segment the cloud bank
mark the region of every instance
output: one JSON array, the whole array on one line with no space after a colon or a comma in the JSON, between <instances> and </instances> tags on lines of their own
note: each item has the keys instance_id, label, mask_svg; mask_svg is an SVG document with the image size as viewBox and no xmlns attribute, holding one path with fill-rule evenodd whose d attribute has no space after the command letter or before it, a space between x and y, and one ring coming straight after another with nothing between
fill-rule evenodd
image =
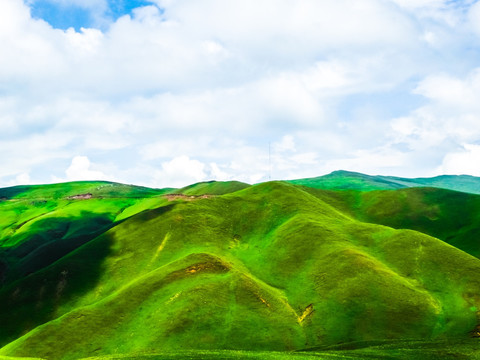
<instances>
[{"instance_id":1,"label":"cloud bank","mask_svg":"<svg viewBox=\"0 0 480 360\"><path fill-rule=\"evenodd\" d=\"M155 0L112 21L105 9L107 2L82 2L83 9L99 17L99 27L63 30L32 16L30 3L19 0L0 1L0 148L3 160L0 169L0 186L84 179L107 179L156 187L181 186L197 181L235 179L248 182L266 181L270 178L295 178L320 175L338 169L406 176L429 176L444 173L465 173L479 175L480 107L480 67L477 60L480 49L480 4L471 1L421 0L327 0L237 1L205 0L200 2Z\"/></svg>"}]
</instances>

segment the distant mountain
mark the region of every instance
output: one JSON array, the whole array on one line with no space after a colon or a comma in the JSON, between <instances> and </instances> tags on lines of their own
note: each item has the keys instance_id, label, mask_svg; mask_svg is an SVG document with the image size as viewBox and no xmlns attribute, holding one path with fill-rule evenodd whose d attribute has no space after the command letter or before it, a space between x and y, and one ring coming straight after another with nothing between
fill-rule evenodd
<instances>
[{"instance_id":1,"label":"distant mountain","mask_svg":"<svg viewBox=\"0 0 480 360\"><path fill-rule=\"evenodd\" d=\"M286 358L381 358L420 358L478 358L478 343L470 336L480 336L480 249L478 240L480 221L480 199L478 195L442 189L404 186L405 179L369 176L338 171L324 177L285 182L277 181L253 185L235 182L202 182L182 189L154 189L104 182L83 182L0 189L0 303L0 356L36 357L46 359L111 358L115 359ZM462 177L449 177L441 183L458 187ZM269 351L307 350L302 353L268 353ZM377 190L382 186L399 187L395 190Z\"/></svg>"},{"instance_id":2,"label":"distant mountain","mask_svg":"<svg viewBox=\"0 0 480 360\"><path fill-rule=\"evenodd\" d=\"M413 187L433 187L465 192L476 194L480 194L480 178L468 175L445 175L429 178L406 178L387 176L372 176L359 173L340 170L320 177L292 180L287 181L293 184L302 185L321 189L344 190L363 190L367 191L374 190L390 190Z\"/></svg>"}]
</instances>

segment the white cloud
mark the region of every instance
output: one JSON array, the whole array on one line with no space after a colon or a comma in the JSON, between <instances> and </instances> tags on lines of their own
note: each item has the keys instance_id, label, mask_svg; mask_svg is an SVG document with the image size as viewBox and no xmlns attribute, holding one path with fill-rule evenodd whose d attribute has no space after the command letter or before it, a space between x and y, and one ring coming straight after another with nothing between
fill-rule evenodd
<instances>
[{"instance_id":1,"label":"white cloud","mask_svg":"<svg viewBox=\"0 0 480 360\"><path fill-rule=\"evenodd\" d=\"M458 1L440 0L393 0L393 2L409 12L414 16L423 21L427 20L427 24L431 26L434 24L428 22L428 20L446 25L451 28L456 27L462 27L465 20L465 8L468 8L475 0Z\"/></svg>"},{"instance_id":2,"label":"white cloud","mask_svg":"<svg viewBox=\"0 0 480 360\"><path fill-rule=\"evenodd\" d=\"M235 180L228 173L220 169L219 165L213 162L209 163L209 165L210 170L209 173L209 179L220 181Z\"/></svg>"},{"instance_id":3,"label":"white cloud","mask_svg":"<svg viewBox=\"0 0 480 360\"><path fill-rule=\"evenodd\" d=\"M435 101L441 102L443 104L447 105L475 107L480 107L480 103L478 101L478 97L480 94L480 69L475 69L464 79L442 74L431 76L423 80L417 87L414 92Z\"/></svg>"},{"instance_id":4,"label":"white cloud","mask_svg":"<svg viewBox=\"0 0 480 360\"><path fill-rule=\"evenodd\" d=\"M295 152L295 144L294 137L291 135L286 135L282 137L281 141L273 143L273 151L276 152L282 152L291 151Z\"/></svg>"},{"instance_id":5,"label":"white cloud","mask_svg":"<svg viewBox=\"0 0 480 360\"><path fill-rule=\"evenodd\" d=\"M480 104L478 100L480 93L480 72L478 68L471 70L468 74L462 77L445 74L438 74L427 77L419 83L414 92L429 100L426 104L416 109L406 116L391 120L391 148L404 148L403 150L412 163L429 164L430 168L429 172L437 174L448 173L458 174L463 173L479 175L478 164L479 147L473 144L480 142ZM462 147L462 151L457 150Z\"/></svg>"},{"instance_id":6,"label":"white cloud","mask_svg":"<svg viewBox=\"0 0 480 360\"><path fill-rule=\"evenodd\" d=\"M205 164L195 159L191 159L187 156L179 156L161 164L162 169L155 173L155 178L160 187L183 187L193 183L199 182L206 179Z\"/></svg>"},{"instance_id":7,"label":"white cloud","mask_svg":"<svg viewBox=\"0 0 480 360\"><path fill-rule=\"evenodd\" d=\"M69 51L72 60L78 63L85 60L89 57L93 57L101 51L101 46L105 40L104 35L100 30L94 29L89 29L81 28L79 33L72 28L70 28L65 31L66 47L67 47L66 51Z\"/></svg>"},{"instance_id":8,"label":"white cloud","mask_svg":"<svg viewBox=\"0 0 480 360\"><path fill-rule=\"evenodd\" d=\"M69 157L69 150L66 150L72 138L70 134L59 132L50 132L43 134L37 134L35 132L19 138L16 136L10 136L6 139L0 140L0 153L10 155L2 157L2 163L0 179L0 184L6 184L11 178L23 173L29 173L33 182L37 183L48 182L52 173L59 171L63 172L61 162ZM38 169L38 173L31 171L35 168ZM58 162L54 166L52 162Z\"/></svg>"},{"instance_id":9,"label":"white cloud","mask_svg":"<svg viewBox=\"0 0 480 360\"><path fill-rule=\"evenodd\" d=\"M284 55L296 45L297 51L306 52L318 51L318 48L335 45L375 43L402 42L411 30L408 19L384 2L373 0L358 2L346 0L329 0L320 2L312 0L295 1L289 0L280 3L272 0L258 2L253 0L224 2L216 0L211 0L200 3L180 0L172 3L166 8L166 15L180 22L195 26L202 25L196 28L200 35L216 33L219 38L228 43L233 43L240 47L255 47L257 53L264 54L258 46L269 41L274 45L264 51L274 50L276 55ZM213 12L206 23L205 21L205 8ZM310 43L310 50L306 47Z\"/></svg>"},{"instance_id":10,"label":"white cloud","mask_svg":"<svg viewBox=\"0 0 480 360\"><path fill-rule=\"evenodd\" d=\"M353 75L347 73L354 69L339 63L338 61L324 61L316 63L312 69L302 76L303 80L306 84L308 88L314 91L317 91L321 89L330 90L347 86L355 79Z\"/></svg>"},{"instance_id":11,"label":"white cloud","mask_svg":"<svg viewBox=\"0 0 480 360\"><path fill-rule=\"evenodd\" d=\"M29 9L18 0L2 1L0 5L0 44L2 47L2 55L0 58L0 81L12 85L14 90L25 82L31 83L33 81L45 80L51 74L57 73L61 76L65 68L65 63L61 53L58 50L55 42L59 39L60 32L53 30L46 22L39 20L34 20L30 18Z\"/></svg>"},{"instance_id":12,"label":"white cloud","mask_svg":"<svg viewBox=\"0 0 480 360\"><path fill-rule=\"evenodd\" d=\"M30 175L27 173L21 173L15 177L15 182L11 184L13 185L18 184L26 185L31 184L31 182Z\"/></svg>"},{"instance_id":13,"label":"white cloud","mask_svg":"<svg viewBox=\"0 0 480 360\"><path fill-rule=\"evenodd\" d=\"M392 1L403 7L410 9L415 9L427 7L432 7L437 8L445 5L446 1L444 0L394 0Z\"/></svg>"},{"instance_id":14,"label":"white cloud","mask_svg":"<svg viewBox=\"0 0 480 360\"><path fill-rule=\"evenodd\" d=\"M439 173L460 175L463 174L468 174L476 176L480 176L480 145L470 144L464 144L462 151L453 152L449 153L445 156L441 165L439 169Z\"/></svg>"},{"instance_id":15,"label":"white cloud","mask_svg":"<svg viewBox=\"0 0 480 360\"><path fill-rule=\"evenodd\" d=\"M408 165L409 160L408 155L402 152L393 150L387 147L382 147L366 150L364 149L356 151L348 158L330 160L325 163L324 167L329 172L340 169L362 172L373 175L380 174L395 174L396 169L401 168L403 169L404 174L409 174L406 176L418 176L418 174L414 174L412 169Z\"/></svg>"},{"instance_id":16,"label":"white cloud","mask_svg":"<svg viewBox=\"0 0 480 360\"><path fill-rule=\"evenodd\" d=\"M239 179L250 183L273 178L312 176L341 167L352 167L360 171L403 169L407 172L437 169L445 156L464 144L475 144L480 138L479 119L480 71L475 69L479 47L472 32L480 13L478 3L470 8L468 24L464 10L446 1L374 0L316 0L256 1L250 0L154 1L158 5L139 8L102 29L58 30L41 20L32 19L28 7L20 0L0 1L0 153L9 154L0 167L0 183L5 184L23 174L29 174L31 181L40 182L53 176L60 177L78 153L96 162L71 164L70 174L108 175L125 182L169 186L210 179ZM74 4L97 14L105 13L105 1L75 0ZM268 147L270 142L273 151L269 170Z\"/></svg>"},{"instance_id":17,"label":"white cloud","mask_svg":"<svg viewBox=\"0 0 480 360\"><path fill-rule=\"evenodd\" d=\"M222 61L227 59L232 56L228 50L218 42L212 40L209 40L202 42L202 46L211 63L215 65L217 65Z\"/></svg>"},{"instance_id":18,"label":"white cloud","mask_svg":"<svg viewBox=\"0 0 480 360\"><path fill-rule=\"evenodd\" d=\"M108 178L102 171L96 170L92 170L90 161L88 157L84 156L75 156L72 160L71 165L65 170L66 177L68 181L89 180L105 180Z\"/></svg>"},{"instance_id":19,"label":"white cloud","mask_svg":"<svg viewBox=\"0 0 480 360\"><path fill-rule=\"evenodd\" d=\"M166 88L177 89L188 86L209 87L212 83L231 84L257 79L266 70L258 66L258 60L266 63L269 69L282 70L284 66L311 65L327 49L340 49L346 46L368 46L382 44L400 50L415 31L407 17L395 11L381 1L369 0L353 6L348 0L319 2L308 0L280 3L267 1L261 4L252 2L232 1L228 5L221 1L208 1L202 4L182 1L171 3L163 15L154 5L135 10L133 16L120 17L103 35L99 30L83 29L79 32L54 30L45 23L29 19L28 8L18 0L10 0L15 5L1 10L8 22L4 32L11 40L4 49L3 61L10 61L7 73L12 75L12 68L17 70L17 78L30 82L41 74L48 75L50 86L59 90L88 88L92 95L116 92L140 92ZM331 73L329 83L346 80ZM216 15L205 21L206 14L213 11ZM92 7L95 2L86 2L85 7ZM32 73L25 73L25 69L32 69ZM352 48L349 52L354 55L356 49Z\"/></svg>"},{"instance_id":20,"label":"white cloud","mask_svg":"<svg viewBox=\"0 0 480 360\"><path fill-rule=\"evenodd\" d=\"M478 125L480 120L480 104L477 100L480 96L480 69L473 69L465 78L456 77L442 74L428 77L419 83L414 92L428 99L429 103L413 111L409 116L395 119L390 123L396 135L396 141L409 143L412 149L420 150L430 146L437 146L447 140L458 145L480 140L480 129Z\"/></svg>"}]
</instances>

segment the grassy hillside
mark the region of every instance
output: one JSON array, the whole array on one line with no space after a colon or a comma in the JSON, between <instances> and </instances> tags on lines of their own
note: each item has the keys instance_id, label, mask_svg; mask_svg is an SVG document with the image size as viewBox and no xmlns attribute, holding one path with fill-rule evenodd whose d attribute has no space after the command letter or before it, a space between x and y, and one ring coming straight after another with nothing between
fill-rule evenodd
<instances>
[{"instance_id":1,"label":"grassy hillside","mask_svg":"<svg viewBox=\"0 0 480 360\"><path fill-rule=\"evenodd\" d=\"M399 182L380 176L372 176L359 173L339 170L320 177L291 180L286 181L296 185L301 185L313 188L320 189L343 190L363 190L365 191L383 189L396 189L408 187L405 183Z\"/></svg>"},{"instance_id":2,"label":"grassy hillside","mask_svg":"<svg viewBox=\"0 0 480 360\"><path fill-rule=\"evenodd\" d=\"M447 190L430 188L425 189L417 188L412 188L394 192L388 191L382 191L370 193L363 193L360 201L357 206L357 214L362 220L385 225L398 229L405 228L416 230L438 238L480 259L480 196Z\"/></svg>"},{"instance_id":3,"label":"grassy hillside","mask_svg":"<svg viewBox=\"0 0 480 360\"><path fill-rule=\"evenodd\" d=\"M425 356L453 351L459 356L476 356L477 348L470 338L480 321L480 260L475 257L475 242L470 240L477 223L474 211L479 203L476 195L425 189L408 189L396 191L348 192L325 191L281 182L271 182L251 186L237 183L201 183L182 190L159 190L111 185L112 192L101 191L105 183L75 183L42 188L0 190L7 199L0 203L2 218L1 257L3 285L0 289L0 355L56 359L101 358L106 356L148 358L179 358L178 351L199 350L191 355L224 358L257 358L266 351L312 350L287 356L301 358L314 356L358 358L395 352L400 356L412 355L416 344L424 343L416 353ZM457 243L470 241L470 254L437 238L451 234ZM190 195L217 195L191 198L172 197L171 193ZM338 347L339 342L357 348L356 353ZM473 231L455 231L455 224ZM428 350L430 346L437 346L437 352ZM405 339L410 340L405 351Z\"/></svg>"},{"instance_id":4,"label":"grassy hillside","mask_svg":"<svg viewBox=\"0 0 480 360\"><path fill-rule=\"evenodd\" d=\"M0 199L6 200L25 199L33 199L37 200L46 199L50 200L63 199L77 195L90 193L94 198L143 198L163 193L172 189L154 189L143 187L103 181L80 181L74 182L45 185L24 185L5 188L0 188Z\"/></svg>"},{"instance_id":5,"label":"grassy hillside","mask_svg":"<svg viewBox=\"0 0 480 360\"><path fill-rule=\"evenodd\" d=\"M187 186L175 192L186 195L196 195L194 196L203 195L221 195L234 192L240 190L245 189L251 185L244 183L236 181L227 181L223 182L217 181L209 181L207 182L202 182Z\"/></svg>"},{"instance_id":6,"label":"grassy hillside","mask_svg":"<svg viewBox=\"0 0 480 360\"><path fill-rule=\"evenodd\" d=\"M398 229L411 229L435 237L464 251L480 259L480 196L478 195L436 188L406 188L393 191L389 190L359 191L354 190L344 191L332 191L303 187L306 191L348 214L358 220L369 223L379 224Z\"/></svg>"},{"instance_id":7,"label":"grassy hillside","mask_svg":"<svg viewBox=\"0 0 480 360\"><path fill-rule=\"evenodd\" d=\"M409 187L415 187L424 186L428 187L441 188L451 190L459 191L476 194L480 194L480 178L468 175L444 175L431 178L426 178L406 179L394 177L385 177L397 181L406 181Z\"/></svg>"},{"instance_id":8,"label":"grassy hillside","mask_svg":"<svg viewBox=\"0 0 480 360\"><path fill-rule=\"evenodd\" d=\"M342 359L346 360L375 359L427 360L450 359L479 360L478 339L467 339L459 341L450 341L446 340L432 341L405 340L397 341L381 341L366 343L349 343L338 346L328 347L291 352L262 351L226 350L188 350L166 351L151 353L146 352L101 356L95 356L82 359L85 360L187 360L236 360L240 359L271 360L335 360ZM1 360L42 360L37 358L0 357Z\"/></svg>"},{"instance_id":9,"label":"grassy hillside","mask_svg":"<svg viewBox=\"0 0 480 360\"><path fill-rule=\"evenodd\" d=\"M101 234L117 223L130 215L149 208L156 207L168 201L160 196L170 189L158 190L106 182L76 182L74 183L56 184L44 186L22 186L0 189L0 227L0 283L5 284L41 269L59 259L66 254Z\"/></svg>"},{"instance_id":10,"label":"grassy hillside","mask_svg":"<svg viewBox=\"0 0 480 360\"><path fill-rule=\"evenodd\" d=\"M305 186L318 189L345 190L359 190L363 191L380 190L391 190L414 187L431 187L459 191L476 194L480 194L480 178L467 175L444 175L431 178L406 178L387 176L372 176L354 172L344 171L335 171L331 173L320 177L292 180L288 180L289 183Z\"/></svg>"}]
</instances>

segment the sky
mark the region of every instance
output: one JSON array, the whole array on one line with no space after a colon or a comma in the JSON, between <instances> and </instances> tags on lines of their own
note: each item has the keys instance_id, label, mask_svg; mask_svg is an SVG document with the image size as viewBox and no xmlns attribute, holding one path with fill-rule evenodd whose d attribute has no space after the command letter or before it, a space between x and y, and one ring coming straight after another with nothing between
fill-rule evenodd
<instances>
[{"instance_id":1,"label":"sky","mask_svg":"<svg viewBox=\"0 0 480 360\"><path fill-rule=\"evenodd\" d=\"M426 177L444 174L467 174L480 176L480 1L465 0L169 0L0 0L0 187L80 180L107 180L153 187L179 187L200 181L233 179L249 183L319 176L340 169L366 173L410 177Z\"/></svg>"}]
</instances>

